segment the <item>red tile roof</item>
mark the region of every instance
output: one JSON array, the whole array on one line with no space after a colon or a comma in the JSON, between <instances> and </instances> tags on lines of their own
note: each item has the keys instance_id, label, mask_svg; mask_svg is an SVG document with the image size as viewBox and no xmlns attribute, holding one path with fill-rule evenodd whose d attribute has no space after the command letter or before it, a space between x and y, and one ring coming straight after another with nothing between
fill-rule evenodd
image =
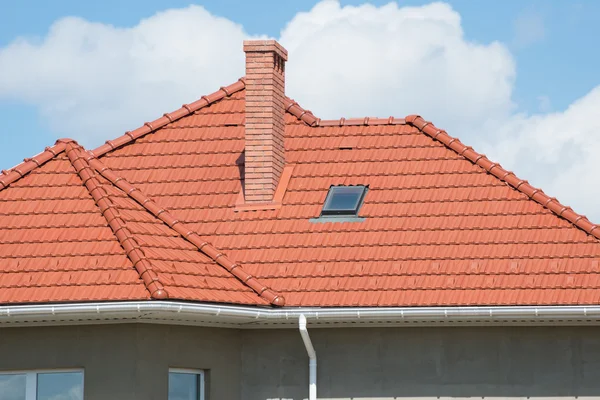
<instances>
[{"instance_id":1,"label":"red tile roof","mask_svg":"<svg viewBox=\"0 0 600 400\"><path fill-rule=\"evenodd\" d=\"M599 304L600 297L600 231L591 222L417 116L322 121L288 98L286 102L286 164L294 166L280 209L236 212L243 172L245 81L240 81L115 139L89 153L73 142L64 139L37 156L0 175L0 303L16 303L166 298L199 301L262 305L317 306L549 305ZM330 185L369 184L359 223L310 223L311 218L318 216Z\"/></svg>"},{"instance_id":2,"label":"red tile roof","mask_svg":"<svg viewBox=\"0 0 600 400\"><path fill-rule=\"evenodd\" d=\"M65 301L165 299L170 298L201 301L264 305L268 304L283 305L283 298L264 286L208 243L134 187L84 150L75 141L61 140L55 146L36 158L41 166L17 182L5 180L10 189L0 192L0 200L3 204L0 231L0 303L13 303Z\"/></svg>"}]
</instances>

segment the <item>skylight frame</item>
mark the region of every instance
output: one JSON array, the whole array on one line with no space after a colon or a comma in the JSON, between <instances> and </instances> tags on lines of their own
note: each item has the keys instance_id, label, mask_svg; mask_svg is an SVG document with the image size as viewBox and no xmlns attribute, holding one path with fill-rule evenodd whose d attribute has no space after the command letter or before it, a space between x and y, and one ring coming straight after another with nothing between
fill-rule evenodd
<instances>
[{"instance_id":1,"label":"skylight frame","mask_svg":"<svg viewBox=\"0 0 600 400\"><path fill-rule=\"evenodd\" d=\"M321 211L319 218L359 218L358 215L363 204L366 194L368 191L368 185L331 185ZM334 200L336 195L343 194L339 192L349 191L349 192L354 191L360 191L356 200L352 208L331 208L331 204Z\"/></svg>"}]
</instances>

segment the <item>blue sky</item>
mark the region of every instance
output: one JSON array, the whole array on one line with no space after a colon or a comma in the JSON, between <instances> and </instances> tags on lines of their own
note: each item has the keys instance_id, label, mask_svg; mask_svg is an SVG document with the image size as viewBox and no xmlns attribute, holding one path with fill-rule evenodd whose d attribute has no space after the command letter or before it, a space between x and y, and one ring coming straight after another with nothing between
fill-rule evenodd
<instances>
[{"instance_id":1,"label":"blue sky","mask_svg":"<svg viewBox=\"0 0 600 400\"><path fill-rule=\"evenodd\" d=\"M591 192L581 189L574 196L571 189L560 189L575 176L583 179L576 187L596 185L593 176L583 177L581 171L586 171L585 154L597 142L587 143L590 133L583 128L565 136L557 126L566 122L574 115L578 118L594 117L589 113L590 92L600 84L600 52L594 51L600 32L600 1L551 1L533 0L477 1L457 0L444 2L449 8L422 10L435 21L437 12L444 15L444 24L452 26L452 14L460 15L460 29L465 33L444 44L442 36L435 38L449 53L455 41L465 48L456 54L464 54L476 46L505 63L501 71L487 64L480 68L475 64L475 76L480 69L485 78L463 79L458 87L447 89L445 103L435 104L435 98L415 100L413 111L400 83L394 97L382 92L386 82L366 82L377 89L372 96L387 96L385 106L377 103L328 109L322 106L316 93L304 93L288 79L288 86L293 95L303 100L302 105L325 117L351 111L360 115L342 115L348 117L390 113L400 117L410 113L430 112L427 117L470 144L476 144L500 159L502 163L523 172L530 180L578 202L578 198L593 196ZM71 0L23 0L4 4L0 19L0 74L6 69L4 84L0 76L0 168L9 168L53 143L59 137L74 137L90 147L142 124L141 117L153 119L168 111L231 82L226 80L242 69L241 44L224 48L236 65L229 75L199 74L198 92L174 92L169 102L149 95L142 98L149 103L140 106L138 97L113 106L109 103L113 97L94 98L93 89L70 87L69 79L58 75L42 78L48 68L43 58L24 58L17 63L12 47L26 42L29 48L42 48L53 26L70 16L80 17L71 29L90 29L89 24L100 23L104 30L96 35L133 29L144 19L157 20L156 14L169 9L189 10L190 3L202 6L212 17L224 17L231 25L214 25L224 33L200 31L200 36L235 34L237 28L242 36L265 35L286 41L293 49L307 24L296 18L301 11L316 20L317 13L313 9L318 2L306 0L286 1L171 1L145 0L87 2ZM473 115L459 113L462 120L473 118L473 124L456 120L444 111L445 105L455 97L460 104L462 94L489 86L489 92L469 97ZM558 146L570 149L571 158L557 156L555 149L543 142L548 125L552 127ZM68 109L73 103L73 110L83 110L79 119L74 117L64 126L54 110ZM118 92L120 81L127 87L127 76L133 69L114 68L114 92ZM447 66L422 77L423 85L439 76L453 76L446 69L458 68L449 62ZM90 127L95 114L103 130L100 134L85 136ZM398 9L410 6L426 6L431 1L396 1ZM340 18L348 6L360 6L367 2L339 0ZM298 61L294 65L294 53L290 53L290 68L308 60L297 44ZM571 176L559 176L569 160L578 165ZM60 53L61 45L50 48L57 53L44 56L74 62ZM509 85L499 100L478 108L477 104L485 102ZM128 113L127 107L134 103L147 110ZM368 1L376 10L390 1ZM540 146L544 148L533 160L525 161ZM580 201L581 208L594 212L588 202ZM102 125L103 120L117 118L119 123ZM398 99L398 111L386 105ZM61 92L53 106L53 90ZM416 36L402 39L417 42L422 39ZM87 96L83 106L78 107L83 93ZM363 22L348 17L351 25ZM328 20L327 24L338 27L336 20ZM79 70L68 72L77 79ZM85 53L77 53L75 57L85 58ZM377 29L370 25L364 32ZM190 41L203 39L193 35ZM348 63L338 68L348 69ZM368 67L362 74L369 75Z\"/></svg>"}]
</instances>

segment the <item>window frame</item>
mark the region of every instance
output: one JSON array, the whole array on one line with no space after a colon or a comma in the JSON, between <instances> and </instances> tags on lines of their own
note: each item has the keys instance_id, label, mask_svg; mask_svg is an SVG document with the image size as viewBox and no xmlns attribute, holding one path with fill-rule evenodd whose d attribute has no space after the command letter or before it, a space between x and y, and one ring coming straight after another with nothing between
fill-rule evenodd
<instances>
[{"instance_id":1,"label":"window frame","mask_svg":"<svg viewBox=\"0 0 600 400\"><path fill-rule=\"evenodd\" d=\"M321 210L321 216L325 216L329 217L337 215L347 217L358 217L358 212L359 212L366 193L367 195L367 186L363 185L331 185L327 193L327 197L325 197L325 201ZM346 188L357 189L362 189L358 195L356 202L356 206L352 209L348 208L344 209L326 209L327 207L331 207L331 203L332 203L335 196L341 193L334 193L337 191L342 191Z\"/></svg>"},{"instance_id":2,"label":"window frame","mask_svg":"<svg viewBox=\"0 0 600 400\"><path fill-rule=\"evenodd\" d=\"M198 390L199 394L199 400L205 400L205 371L200 369L176 368L168 368L168 374L175 373L184 374L197 375L199 378L199 386Z\"/></svg>"},{"instance_id":3,"label":"window frame","mask_svg":"<svg viewBox=\"0 0 600 400\"><path fill-rule=\"evenodd\" d=\"M82 368L63 368L61 369L45 369L23 370L7 370L9 371L0 370L0 375L25 375L25 400L37 400L38 390L38 374L61 373L69 373L80 372L83 378L82 385L83 398L85 398L85 370Z\"/></svg>"},{"instance_id":4,"label":"window frame","mask_svg":"<svg viewBox=\"0 0 600 400\"><path fill-rule=\"evenodd\" d=\"M335 222L361 222L365 220L365 218L359 216L360 211L364 203L367 194L369 190L369 185L330 185L328 192L318 217L310 219L310 222L316 223ZM354 212L350 214L349 210L326 211L325 207L331 200L335 189L340 187L345 188L351 187L358 188L362 188L363 190L358 200L356 208Z\"/></svg>"}]
</instances>

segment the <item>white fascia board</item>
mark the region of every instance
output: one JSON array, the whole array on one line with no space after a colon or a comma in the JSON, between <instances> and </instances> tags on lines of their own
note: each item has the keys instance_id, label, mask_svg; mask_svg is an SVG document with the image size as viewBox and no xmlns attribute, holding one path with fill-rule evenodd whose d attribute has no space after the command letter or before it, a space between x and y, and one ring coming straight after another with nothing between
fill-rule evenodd
<instances>
[{"instance_id":1,"label":"white fascia board","mask_svg":"<svg viewBox=\"0 0 600 400\"><path fill-rule=\"evenodd\" d=\"M263 308L259 307L161 301L136 301L132 302L109 302L0 306L0 326L47 325L63 325L97 323L118 323L129 322L152 323L166 323L190 325L214 325L236 328L290 327L296 325L300 315L305 315L310 325L326 327L378 325L439 325L443 324L462 325L489 325L508 324L531 325L566 324L570 325L593 324L600 324L600 306L538 306L467 307L305 307Z\"/></svg>"}]
</instances>

